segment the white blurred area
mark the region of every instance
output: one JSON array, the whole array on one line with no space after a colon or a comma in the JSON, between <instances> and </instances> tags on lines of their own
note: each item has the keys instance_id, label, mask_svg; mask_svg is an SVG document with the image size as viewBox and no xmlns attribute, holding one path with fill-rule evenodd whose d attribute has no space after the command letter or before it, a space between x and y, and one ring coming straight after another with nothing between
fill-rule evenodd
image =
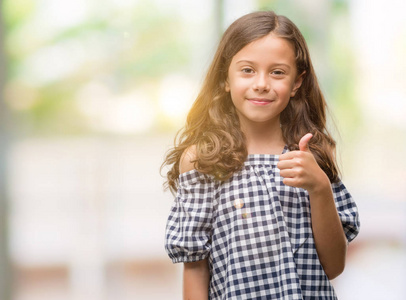
<instances>
[{"instance_id":1,"label":"white blurred area","mask_svg":"<svg viewBox=\"0 0 406 300\"><path fill-rule=\"evenodd\" d=\"M157 120L165 119L172 127L181 127L208 65L216 43L215 30L212 17L216 1L155 0L161 10L171 12L176 7L185 24L182 32L197 41L192 45L192 67L184 72L171 70L152 86L138 86L119 94L105 85L112 79L103 72L75 93L75 102L78 110L87 117L90 128L107 135L83 137L27 137L14 142L9 154L10 202L10 252L16 272L15 300L82 300L181 299L181 265L172 265L163 248L165 224L173 196L162 189L163 179L158 172L166 151L172 144L175 131L151 134ZM344 132L340 139L345 183L360 208L361 233L350 246L346 270L334 283L340 300L406 300L406 197L404 191L406 176L406 159L403 154L406 146L406 20L403 16L406 6L403 0L349 0L350 31L346 34L354 54L355 88L356 98L360 107L360 125L350 142ZM27 60L27 79L33 90L20 89L19 82L10 82L7 92L20 99L11 103L18 110L36 105L35 89L45 81L53 80L70 72L73 66L106 59L96 39L89 39L89 45L81 45L72 40L55 48L48 48ZM52 31L85 18L100 3L94 0L80 1L39 1L44 8L38 18L36 34L51 35ZM224 1L224 27L239 16L256 9L257 1L230 1ZM114 5L131 9L138 0L105 1L106 8L97 12L107 14ZM297 0L297 8L321 4L324 0L313 1ZM344 117L336 121L339 128L347 123ZM118 41L127 41L129 33L124 32ZM53 61L48 69L43 69L44 61ZM316 66L321 63L313 56Z\"/></svg>"},{"instance_id":2,"label":"white blurred area","mask_svg":"<svg viewBox=\"0 0 406 300\"><path fill-rule=\"evenodd\" d=\"M11 195L13 200L11 210L11 250L13 259L21 276L16 299L178 299L180 291L175 285L165 285L164 282L175 282L179 272L167 259L163 247L165 219L171 204L171 196L162 192L162 180L159 171L164 152L171 142L167 137L145 137L132 139L104 139L90 138L76 139L62 138L58 140L28 139L15 145L12 151Z\"/></svg>"},{"instance_id":3,"label":"white blurred area","mask_svg":"<svg viewBox=\"0 0 406 300\"><path fill-rule=\"evenodd\" d=\"M402 12L406 7L405 2L397 0L381 1L353 0L349 2L354 52L356 59L356 73L357 81L356 98L358 99L364 121L356 142L346 146L347 157L345 163L347 178L347 185L357 201L361 218L361 232L349 254L346 271L335 281L341 299L406 299L406 197L404 191L406 180L406 159L402 157L406 146L406 64L404 57L406 50L406 20Z\"/></svg>"}]
</instances>

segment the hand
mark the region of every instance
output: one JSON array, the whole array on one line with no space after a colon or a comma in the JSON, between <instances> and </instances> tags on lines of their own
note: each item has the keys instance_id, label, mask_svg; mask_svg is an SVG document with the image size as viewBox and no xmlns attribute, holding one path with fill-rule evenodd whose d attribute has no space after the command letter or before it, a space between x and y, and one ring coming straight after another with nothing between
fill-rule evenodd
<instances>
[{"instance_id":1,"label":"hand","mask_svg":"<svg viewBox=\"0 0 406 300\"><path fill-rule=\"evenodd\" d=\"M277 166L280 170L280 175L284 178L283 183L290 186L306 189L310 194L318 191L318 190L328 186L330 189L330 183L327 176L317 163L317 162L310 150L308 144L313 135L308 133L300 139L298 151L293 151L280 155L279 162Z\"/></svg>"}]
</instances>

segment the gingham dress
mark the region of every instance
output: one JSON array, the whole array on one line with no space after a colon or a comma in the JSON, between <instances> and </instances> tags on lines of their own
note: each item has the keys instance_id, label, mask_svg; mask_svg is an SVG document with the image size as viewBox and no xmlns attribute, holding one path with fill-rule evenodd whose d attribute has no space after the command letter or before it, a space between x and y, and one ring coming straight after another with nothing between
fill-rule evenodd
<instances>
[{"instance_id":1,"label":"gingham dress","mask_svg":"<svg viewBox=\"0 0 406 300\"><path fill-rule=\"evenodd\" d=\"M334 290L321 265L316 250L311 228L310 207L307 191L297 188L284 185L277 166L279 155L256 154L249 155L241 171L235 173L233 177L225 182L220 182L207 175L193 170L180 175L178 192L167 221L165 247L173 263L192 262L208 258L210 272L209 299L337 299ZM355 203L343 184L339 182L332 185L336 206L348 241L354 239L359 229L358 211Z\"/></svg>"}]
</instances>

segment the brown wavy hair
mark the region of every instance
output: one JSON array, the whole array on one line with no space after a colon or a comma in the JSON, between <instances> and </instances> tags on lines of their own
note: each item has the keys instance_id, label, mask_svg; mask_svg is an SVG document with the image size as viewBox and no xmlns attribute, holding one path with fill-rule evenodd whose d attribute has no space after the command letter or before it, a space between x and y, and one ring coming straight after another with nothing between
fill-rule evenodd
<instances>
[{"instance_id":1,"label":"brown wavy hair","mask_svg":"<svg viewBox=\"0 0 406 300\"><path fill-rule=\"evenodd\" d=\"M239 119L229 93L225 91L225 83L227 79L229 66L234 55L250 43L271 33L288 41L295 47L297 74L305 73L302 85L281 114L280 118L283 137L287 146L291 150L299 150L298 143L302 136L309 132L313 134L309 146L319 165L329 178L331 182L337 182L339 174L335 156L335 148L336 144L326 127L326 114L327 106L316 77L305 40L297 27L285 16L277 15L271 11L261 11L248 14L236 20L225 32L220 42L202 87L187 117L185 127L179 131L175 138L175 146L167 154L162 166L172 166L167 173L166 187L174 192L178 189L179 166L182 155L191 146L195 146L195 154L194 167L200 172L212 175L217 179L222 181L230 178L234 172L240 170L248 155L245 136L240 128Z\"/></svg>"}]
</instances>

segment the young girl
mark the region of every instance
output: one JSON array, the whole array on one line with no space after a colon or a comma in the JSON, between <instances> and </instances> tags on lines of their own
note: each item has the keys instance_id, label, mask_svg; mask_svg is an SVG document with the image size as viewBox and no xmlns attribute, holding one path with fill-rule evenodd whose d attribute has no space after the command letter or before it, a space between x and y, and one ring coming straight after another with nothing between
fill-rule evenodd
<instances>
[{"instance_id":1,"label":"young girl","mask_svg":"<svg viewBox=\"0 0 406 300\"><path fill-rule=\"evenodd\" d=\"M305 40L297 28L289 19L271 12L256 12L241 17L228 28L220 43L202 88L188 116L186 125L175 146L168 154L163 165L173 165L167 175L167 184L177 195L167 222L165 247L172 261L184 263L184 299L337 299L330 281L344 270L347 245L357 235L359 228L358 213L355 203L340 180L335 160L335 142L326 129L326 104L317 82Z\"/></svg>"}]
</instances>

